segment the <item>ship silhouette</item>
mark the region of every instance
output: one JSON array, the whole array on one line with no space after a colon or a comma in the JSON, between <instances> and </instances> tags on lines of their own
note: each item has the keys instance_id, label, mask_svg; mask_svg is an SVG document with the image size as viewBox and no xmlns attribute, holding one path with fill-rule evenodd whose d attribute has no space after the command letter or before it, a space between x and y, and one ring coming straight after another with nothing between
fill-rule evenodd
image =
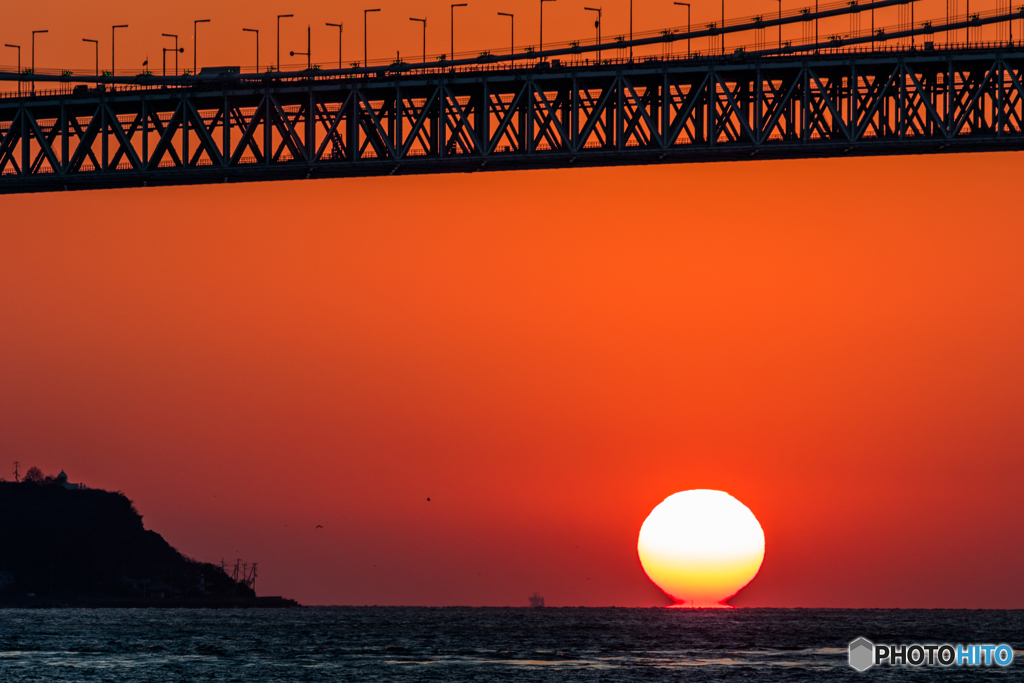
<instances>
[{"instance_id":1,"label":"ship silhouette","mask_svg":"<svg viewBox=\"0 0 1024 683\"><path fill-rule=\"evenodd\" d=\"M531 608L541 608L545 606L544 599L539 593L536 592L528 598Z\"/></svg>"}]
</instances>

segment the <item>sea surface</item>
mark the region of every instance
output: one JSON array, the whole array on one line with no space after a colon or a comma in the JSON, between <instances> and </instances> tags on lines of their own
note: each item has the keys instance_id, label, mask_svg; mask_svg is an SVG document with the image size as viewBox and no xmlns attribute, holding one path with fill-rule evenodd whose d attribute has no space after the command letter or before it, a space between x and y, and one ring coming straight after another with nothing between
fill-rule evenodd
<instances>
[{"instance_id":1,"label":"sea surface","mask_svg":"<svg viewBox=\"0 0 1024 683\"><path fill-rule=\"evenodd\" d=\"M604 608L373 608L340 607L269 610L75 609L0 610L0 681L117 681L166 683L180 681L517 681L925 681L1024 681L1024 611L747 609L695 610ZM1007 643L1015 647L1014 663L1005 668L875 667L859 674L847 664L847 644L861 635L877 643Z\"/></svg>"}]
</instances>

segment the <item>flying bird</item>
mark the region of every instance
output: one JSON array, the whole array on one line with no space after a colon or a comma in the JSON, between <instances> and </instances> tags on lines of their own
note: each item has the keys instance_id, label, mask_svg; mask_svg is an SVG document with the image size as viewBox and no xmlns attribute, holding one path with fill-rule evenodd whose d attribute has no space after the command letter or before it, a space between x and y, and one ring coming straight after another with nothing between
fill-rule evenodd
<instances>
[{"instance_id":1,"label":"flying bird","mask_svg":"<svg viewBox=\"0 0 1024 683\"><path fill-rule=\"evenodd\" d=\"M322 525L318 525L314 528L321 529L323 528Z\"/></svg>"},{"instance_id":2,"label":"flying bird","mask_svg":"<svg viewBox=\"0 0 1024 683\"><path fill-rule=\"evenodd\" d=\"M427 501L428 502L432 501L431 500L428 496Z\"/></svg>"}]
</instances>

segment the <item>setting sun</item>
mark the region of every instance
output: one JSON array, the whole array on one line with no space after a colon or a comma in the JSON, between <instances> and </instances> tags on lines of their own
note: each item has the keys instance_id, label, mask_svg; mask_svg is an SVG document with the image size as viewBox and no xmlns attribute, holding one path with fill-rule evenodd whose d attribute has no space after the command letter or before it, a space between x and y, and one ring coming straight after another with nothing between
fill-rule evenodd
<instances>
[{"instance_id":1,"label":"setting sun","mask_svg":"<svg viewBox=\"0 0 1024 683\"><path fill-rule=\"evenodd\" d=\"M765 543L763 530L753 513L739 501L725 492L701 489L675 493L655 507L641 527L637 548L640 560L648 577L680 607L721 607L757 574L764 556Z\"/></svg>"}]
</instances>

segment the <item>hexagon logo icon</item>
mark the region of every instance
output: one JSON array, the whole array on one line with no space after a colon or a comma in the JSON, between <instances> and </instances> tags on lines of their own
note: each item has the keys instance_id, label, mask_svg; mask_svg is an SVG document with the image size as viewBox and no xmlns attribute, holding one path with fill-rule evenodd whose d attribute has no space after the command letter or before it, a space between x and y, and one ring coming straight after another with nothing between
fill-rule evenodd
<instances>
[{"instance_id":1,"label":"hexagon logo icon","mask_svg":"<svg viewBox=\"0 0 1024 683\"><path fill-rule=\"evenodd\" d=\"M860 637L849 644L849 665L858 671L865 671L873 665L874 653L874 644L862 637Z\"/></svg>"}]
</instances>

